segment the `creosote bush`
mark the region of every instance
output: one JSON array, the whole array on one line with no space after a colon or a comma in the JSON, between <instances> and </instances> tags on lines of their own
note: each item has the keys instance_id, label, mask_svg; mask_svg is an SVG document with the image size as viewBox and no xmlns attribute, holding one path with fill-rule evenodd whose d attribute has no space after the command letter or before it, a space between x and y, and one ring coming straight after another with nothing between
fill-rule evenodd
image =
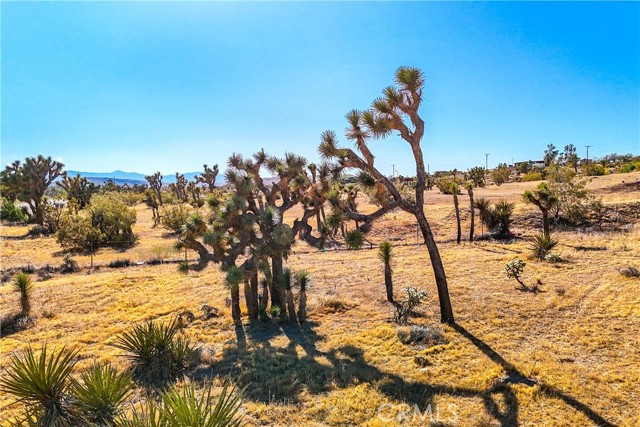
<instances>
[{"instance_id":1,"label":"creosote bush","mask_svg":"<svg viewBox=\"0 0 640 427\"><path fill-rule=\"evenodd\" d=\"M125 332L117 338L113 346L126 352L126 357L131 361L133 368L133 378L145 384L163 384L175 378L191 364L196 354L196 348L192 346L188 339L178 336L179 322L175 318L166 323L162 323L150 321L140 325L136 325L129 331Z\"/></svg>"},{"instance_id":2,"label":"creosote bush","mask_svg":"<svg viewBox=\"0 0 640 427\"><path fill-rule=\"evenodd\" d=\"M432 346L447 343L448 341L444 338L442 329L438 326L432 326L412 325L407 327L399 327L397 333L400 340L403 344L407 345Z\"/></svg>"}]
</instances>

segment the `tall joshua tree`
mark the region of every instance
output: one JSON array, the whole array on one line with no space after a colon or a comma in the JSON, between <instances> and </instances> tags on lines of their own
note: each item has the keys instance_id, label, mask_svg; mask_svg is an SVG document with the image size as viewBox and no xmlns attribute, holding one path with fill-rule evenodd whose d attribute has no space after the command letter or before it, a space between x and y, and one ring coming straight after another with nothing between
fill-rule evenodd
<instances>
[{"instance_id":1,"label":"tall joshua tree","mask_svg":"<svg viewBox=\"0 0 640 427\"><path fill-rule=\"evenodd\" d=\"M455 323L453 311L450 300L446 275L434 236L424 211L424 196L426 177L426 171L421 144L424 135L425 125L418 112L422 99L422 94L425 82L423 73L419 69L410 67L400 67L395 74L395 85L384 88L382 96L373 101L370 109L364 111L352 110L346 116L349 125L346 131L347 138L355 143L358 154L351 149L339 147L335 133L331 131L324 131L319 149L323 157L337 160L341 167L359 169L368 173L388 192L389 201L372 213L364 214L348 210L347 214L352 219L360 221L360 230L368 230L372 222L395 208L399 208L413 215L418 223L428 250L437 286L440 305L441 321L450 324ZM416 173L415 202L405 199L393 182L378 170L375 165L375 158L367 144L372 138L384 139L394 132L398 132L400 136L410 147L415 161Z\"/></svg>"},{"instance_id":2,"label":"tall joshua tree","mask_svg":"<svg viewBox=\"0 0 640 427\"><path fill-rule=\"evenodd\" d=\"M558 204L559 200L557 196L548 186L546 182L541 182L534 191L527 190L523 195L523 200L528 203L532 203L541 210L543 218L543 233L546 238L550 238L549 219L549 211L553 209Z\"/></svg>"},{"instance_id":3,"label":"tall joshua tree","mask_svg":"<svg viewBox=\"0 0 640 427\"><path fill-rule=\"evenodd\" d=\"M44 194L47 188L59 177L65 174L63 171L64 166L61 162L53 160L51 157L40 156L26 158L24 162L16 161L9 165L0 174L0 182L3 188L3 194L7 194L12 198L17 198L27 203L33 215L33 221L38 224L42 224L44 211L43 200Z\"/></svg>"},{"instance_id":4,"label":"tall joshua tree","mask_svg":"<svg viewBox=\"0 0 640 427\"><path fill-rule=\"evenodd\" d=\"M201 183L204 184L209 192L213 192L216 186L216 179L219 172L219 168L216 163L212 168L205 164L203 166L204 170L202 174L196 175L195 179L197 183Z\"/></svg>"},{"instance_id":5,"label":"tall joshua tree","mask_svg":"<svg viewBox=\"0 0 640 427\"><path fill-rule=\"evenodd\" d=\"M454 206L456 219L457 229L457 234L456 241L459 245L461 241L461 228L460 213L458 195L459 191L459 185L455 181L450 184L450 190L453 196ZM454 176L455 178L455 173Z\"/></svg>"},{"instance_id":6,"label":"tall joshua tree","mask_svg":"<svg viewBox=\"0 0 640 427\"><path fill-rule=\"evenodd\" d=\"M163 206L162 193L163 182L163 178L162 173L158 171L152 175L146 176L145 177L149 184L150 189L151 189L156 197L157 203L161 206Z\"/></svg>"},{"instance_id":7,"label":"tall joshua tree","mask_svg":"<svg viewBox=\"0 0 640 427\"><path fill-rule=\"evenodd\" d=\"M385 241L380 244L378 252L378 256L380 260L384 262L384 274L386 293L387 301L394 303L393 288L392 276L393 272L391 262L393 255L393 249L392 245L389 241Z\"/></svg>"},{"instance_id":8,"label":"tall joshua tree","mask_svg":"<svg viewBox=\"0 0 640 427\"><path fill-rule=\"evenodd\" d=\"M89 203L91 196L98 191L98 187L94 184L88 181L86 177L82 177L78 174L76 177L71 178L66 175L64 175L62 180L56 183L60 187L64 189L67 195L67 199L70 201L75 201L77 204L79 209L84 209Z\"/></svg>"}]
</instances>

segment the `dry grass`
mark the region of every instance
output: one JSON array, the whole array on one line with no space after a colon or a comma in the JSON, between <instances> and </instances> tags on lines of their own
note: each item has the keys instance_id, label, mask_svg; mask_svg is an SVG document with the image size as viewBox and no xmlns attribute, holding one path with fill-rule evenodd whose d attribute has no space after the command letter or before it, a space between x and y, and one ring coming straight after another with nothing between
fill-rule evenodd
<instances>
[{"instance_id":1,"label":"dry grass","mask_svg":"<svg viewBox=\"0 0 640 427\"><path fill-rule=\"evenodd\" d=\"M434 226L449 279L451 296L459 327L442 327L444 343L426 347L402 344L395 326L389 322L393 309L385 302L382 272L375 250L318 252L300 244L287 261L294 270L305 269L311 273L309 322L302 326L245 323L242 329L235 329L224 303L228 292L216 267L185 276L178 273L175 265L140 266L66 275L35 283L33 304L34 326L0 339L1 355L44 343L77 346L83 358L78 367L87 366L94 360L112 362L124 369L126 362L109 343L133 323L152 318L168 318L188 309L197 315L183 332L202 347L202 362L193 377L230 375L241 385L249 384L250 395L245 406L251 425L296 426L359 426L429 425L429 417L397 421L398 404L418 405L423 414L428 403L439 420L461 426L545 426L640 425L636 402L640 399L640 290L637 279L622 276L620 268L637 264L640 247L640 224L626 232L606 233L560 232L558 250L567 262L555 264L529 260L524 274L529 283L539 276L543 284L541 294L521 293L503 273L504 264L515 256L527 256L527 241L506 244L488 241L455 245L451 197L429 193L427 213ZM396 290L409 285L429 291L429 296L414 323L431 327L437 324L439 310L428 256L423 246L397 246L394 265ZM3 240L3 268L27 263L61 263L58 246L49 238L33 240ZM96 259L103 263L120 258L146 260L156 248L169 248L174 241L159 229L152 229L149 214L139 207L140 244L124 253L100 250ZM378 222L369 238L373 244L390 237L409 244L415 240L415 226L408 216L394 212ZM640 200L640 192L607 193L606 186L640 177L639 173L603 177L596 180L607 202ZM524 183L478 190L478 196L519 198L519 194L537 183ZM7 285L0 287L1 316L17 311L18 298ZM202 320L199 309L204 303L221 309L222 317ZM2 426L15 411L8 396L1 394ZM2 236L21 236L27 229L3 227ZM521 214L531 208L519 203L517 213ZM349 307L335 311L336 301ZM529 235L537 230L516 229ZM76 257L83 265L89 258Z\"/></svg>"}]
</instances>

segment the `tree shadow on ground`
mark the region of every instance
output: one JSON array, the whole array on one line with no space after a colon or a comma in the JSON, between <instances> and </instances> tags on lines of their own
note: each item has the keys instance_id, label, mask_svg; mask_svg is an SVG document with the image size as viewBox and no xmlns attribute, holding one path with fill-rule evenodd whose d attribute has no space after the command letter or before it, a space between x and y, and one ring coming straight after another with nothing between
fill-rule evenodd
<instances>
[{"instance_id":1,"label":"tree shadow on ground","mask_svg":"<svg viewBox=\"0 0 640 427\"><path fill-rule=\"evenodd\" d=\"M366 362L363 349L348 345L326 351L318 350L318 343L324 341L324 337L316 332L314 323L299 325L286 324L279 327L271 324L256 323L235 329L240 341L238 347L225 350L220 360L199 368L194 374L195 380L204 380L213 376L226 375L234 378L239 387L247 387L247 398L257 402L270 403L301 403L303 392L316 395L362 383L370 384L385 397L424 410L434 404L434 396L447 396L478 399L482 402L488 415L497 421L501 427L518 426L519 403L512 385L519 384L530 386L538 384L542 392L552 398L559 399L583 414L600 426L614 426L585 404L550 386L540 384L524 375L488 345L458 324L452 328L467 339L490 359L505 370L505 376L487 389L481 389L408 381L395 374L384 371ZM271 345L271 339L288 338L289 344L285 347ZM379 408L369 408L371 417L377 416ZM247 348L247 337L251 342L254 348Z\"/></svg>"}]
</instances>

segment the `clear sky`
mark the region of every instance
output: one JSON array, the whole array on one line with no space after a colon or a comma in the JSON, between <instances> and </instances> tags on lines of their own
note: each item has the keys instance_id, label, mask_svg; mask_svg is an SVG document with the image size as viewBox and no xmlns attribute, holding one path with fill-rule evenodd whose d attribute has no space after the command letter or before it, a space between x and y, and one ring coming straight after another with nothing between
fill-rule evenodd
<instances>
[{"instance_id":1,"label":"clear sky","mask_svg":"<svg viewBox=\"0 0 640 427\"><path fill-rule=\"evenodd\" d=\"M394 71L400 64L421 67L427 81L421 113L428 126L423 145L431 171L484 165L484 153L489 153L489 164L541 158L546 144L575 144L581 157L590 144L590 157L611 153L640 153L640 2L557 3L553 2L481 3L427 2L395 3L361 2L350 3L76 2L1 2L2 163L41 153L62 159L69 169L98 172L120 170L148 173L159 170L164 173L198 171L203 163L224 163L233 151L248 155L264 147L269 153L281 155L290 150L316 161L320 132L331 128L342 136L345 125L344 114L352 108L365 109L392 80ZM380 169L389 174L393 163L402 174L412 174L412 161L407 144L393 138L371 144Z\"/></svg>"}]
</instances>

